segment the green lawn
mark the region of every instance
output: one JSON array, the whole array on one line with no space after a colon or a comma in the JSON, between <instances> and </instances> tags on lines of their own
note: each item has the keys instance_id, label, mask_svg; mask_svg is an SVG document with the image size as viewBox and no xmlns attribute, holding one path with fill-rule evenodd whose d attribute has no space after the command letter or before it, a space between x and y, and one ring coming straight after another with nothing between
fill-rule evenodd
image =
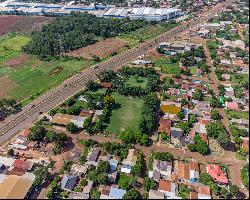
<instances>
[{"instance_id":1,"label":"green lawn","mask_svg":"<svg viewBox=\"0 0 250 200\"><path fill-rule=\"evenodd\" d=\"M189 67L191 75L192 74L193 75L197 74L197 71L198 67L196 66L191 66L193 67Z\"/></svg>"},{"instance_id":2,"label":"green lawn","mask_svg":"<svg viewBox=\"0 0 250 200\"><path fill-rule=\"evenodd\" d=\"M227 110L226 112L228 117L230 118L243 119L241 118L248 119L249 119L249 112L237 111Z\"/></svg>"},{"instance_id":3,"label":"green lawn","mask_svg":"<svg viewBox=\"0 0 250 200\"><path fill-rule=\"evenodd\" d=\"M147 82L147 78L143 77L138 77L133 76L129 77L129 78L126 83L127 84L131 86L138 87L146 88Z\"/></svg>"},{"instance_id":4,"label":"green lawn","mask_svg":"<svg viewBox=\"0 0 250 200\"><path fill-rule=\"evenodd\" d=\"M171 24L167 22L162 22L156 25L149 25L143 28L133 31L129 33L123 34L120 36L117 37L124 39L128 42L129 46L133 46L137 44L141 41L144 41L155 37L167 31L176 26L178 25L176 24Z\"/></svg>"},{"instance_id":5,"label":"green lawn","mask_svg":"<svg viewBox=\"0 0 250 200\"><path fill-rule=\"evenodd\" d=\"M249 76L246 74L243 74L239 75L231 75L231 81L234 83L241 83L239 82L243 81L249 82Z\"/></svg>"},{"instance_id":6,"label":"green lawn","mask_svg":"<svg viewBox=\"0 0 250 200\"><path fill-rule=\"evenodd\" d=\"M21 51L21 47L29 41L28 37L21 35L14 36L6 36L1 38L0 43L0 77L5 76L13 82L14 87L10 87L10 89L7 89L8 93L8 96L16 99L21 101L28 97L32 98L25 103L27 103L45 91L58 85L71 76L80 70L89 67L92 63L92 61L88 61L81 59L77 59L67 60L62 58L58 59L54 59L49 61L42 61L31 55L26 55L28 57L20 63L14 67L10 67L6 65L6 61L17 59L24 55ZM5 98L3 97L0 96L0 98Z\"/></svg>"},{"instance_id":7,"label":"green lawn","mask_svg":"<svg viewBox=\"0 0 250 200\"><path fill-rule=\"evenodd\" d=\"M107 128L106 131L113 133L119 133L123 130L130 129L137 129L141 116L143 101L142 99L131 98L121 95L117 93L113 93L112 95L115 99L116 102L120 104L120 108L113 110L112 115L110 121L110 123Z\"/></svg>"},{"instance_id":8,"label":"green lawn","mask_svg":"<svg viewBox=\"0 0 250 200\"><path fill-rule=\"evenodd\" d=\"M155 67L160 67L162 72L168 74L173 74L177 75L181 73L180 72L179 62L173 63L172 64L168 58L163 58L155 60L154 65L155 63Z\"/></svg>"},{"instance_id":9,"label":"green lawn","mask_svg":"<svg viewBox=\"0 0 250 200\"><path fill-rule=\"evenodd\" d=\"M86 93L93 94L105 94L107 90L106 88L101 88L103 89L99 89L96 91L89 91Z\"/></svg>"}]
</instances>

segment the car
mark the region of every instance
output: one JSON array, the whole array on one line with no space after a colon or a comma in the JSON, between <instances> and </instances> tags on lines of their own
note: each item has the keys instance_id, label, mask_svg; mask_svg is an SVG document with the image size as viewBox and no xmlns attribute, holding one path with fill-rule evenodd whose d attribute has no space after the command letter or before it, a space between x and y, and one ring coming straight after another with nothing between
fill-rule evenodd
<instances>
[{"instance_id":1,"label":"car","mask_svg":"<svg viewBox=\"0 0 250 200\"><path fill-rule=\"evenodd\" d=\"M35 107L34 103L33 105L30 105L30 108L34 108Z\"/></svg>"},{"instance_id":2,"label":"car","mask_svg":"<svg viewBox=\"0 0 250 200\"><path fill-rule=\"evenodd\" d=\"M99 68L99 65L96 65L90 68L95 69Z\"/></svg>"},{"instance_id":3,"label":"car","mask_svg":"<svg viewBox=\"0 0 250 200\"><path fill-rule=\"evenodd\" d=\"M40 110L39 114L43 114L42 110L41 112Z\"/></svg>"}]
</instances>

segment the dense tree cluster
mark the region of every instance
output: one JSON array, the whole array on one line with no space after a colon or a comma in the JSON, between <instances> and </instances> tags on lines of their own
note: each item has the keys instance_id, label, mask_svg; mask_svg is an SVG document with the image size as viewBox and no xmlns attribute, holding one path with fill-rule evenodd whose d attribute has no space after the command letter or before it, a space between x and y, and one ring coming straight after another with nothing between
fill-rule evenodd
<instances>
[{"instance_id":1,"label":"dense tree cluster","mask_svg":"<svg viewBox=\"0 0 250 200\"><path fill-rule=\"evenodd\" d=\"M105 18L101 18L96 16L92 14L84 13L74 13L69 16L62 16L57 18L51 22L47 25L43 26L42 30L33 34L31 40L28 44L23 47L23 50L28 53L37 55L42 58L49 56L59 55L61 53L73 50L95 43L97 38L100 37L106 38L115 36L121 33L129 32L142 27L146 25L147 22L143 20L131 20L127 18L123 19Z\"/></svg>"},{"instance_id":2,"label":"dense tree cluster","mask_svg":"<svg viewBox=\"0 0 250 200\"><path fill-rule=\"evenodd\" d=\"M21 109L21 104L19 103L14 99L0 99L0 121L5 117L9 116L11 114L17 112Z\"/></svg>"},{"instance_id":3,"label":"dense tree cluster","mask_svg":"<svg viewBox=\"0 0 250 200\"><path fill-rule=\"evenodd\" d=\"M106 152L112 155L118 156L120 159L121 160L125 159L127 157L128 151L131 147L132 146L128 145L112 142L105 142L107 143L103 143L102 146L105 152Z\"/></svg>"},{"instance_id":4,"label":"dense tree cluster","mask_svg":"<svg viewBox=\"0 0 250 200\"><path fill-rule=\"evenodd\" d=\"M160 81L159 74L157 74L155 70L151 68L136 67L136 68L127 67L123 67L123 68L119 70L119 72L123 77L128 78L131 76L146 77L147 79L146 89L139 86L131 86L127 84L126 85L126 80L123 81L123 84L120 84L119 88L118 86L118 91L119 93L124 95L139 96L144 96L150 92L156 91L159 83Z\"/></svg>"},{"instance_id":5,"label":"dense tree cluster","mask_svg":"<svg viewBox=\"0 0 250 200\"><path fill-rule=\"evenodd\" d=\"M249 189L249 164L246 164L242 167L241 172L241 179L244 186L248 189Z\"/></svg>"},{"instance_id":6,"label":"dense tree cluster","mask_svg":"<svg viewBox=\"0 0 250 200\"><path fill-rule=\"evenodd\" d=\"M139 150L137 158L136 163L133 167L132 170L133 174L137 176L141 176L143 172L144 162L143 153L140 151Z\"/></svg>"},{"instance_id":7,"label":"dense tree cluster","mask_svg":"<svg viewBox=\"0 0 250 200\"><path fill-rule=\"evenodd\" d=\"M92 165L88 168L87 174L87 178L92 181L96 184L100 184L104 185L108 183L108 175L110 168L109 162L105 161L100 161L102 162L99 162L97 167L96 167Z\"/></svg>"},{"instance_id":8,"label":"dense tree cluster","mask_svg":"<svg viewBox=\"0 0 250 200\"><path fill-rule=\"evenodd\" d=\"M217 140L221 147L224 147L222 148L226 149L231 141L230 142L230 137L228 135L227 131L222 123L218 121L214 121L216 122L212 122L206 125L207 133L209 137L213 137L213 138L217 139Z\"/></svg>"},{"instance_id":9,"label":"dense tree cluster","mask_svg":"<svg viewBox=\"0 0 250 200\"><path fill-rule=\"evenodd\" d=\"M140 122L139 127L141 132L147 134L151 133L157 129L159 120L159 114L160 104L160 100L158 99L156 94L152 93L151 93L144 97L144 101L142 114L142 118Z\"/></svg>"},{"instance_id":10,"label":"dense tree cluster","mask_svg":"<svg viewBox=\"0 0 250 200\"><path fill-rule=\"evenodd\" d=\"M147 145L149 141L149 136L147 134L143 134L141 131L135 130L125 130L127 131L123 131L120 136L121 140L125 142L127 144L132 144L130 143L136 144Z\"/></svg>"},{"instance_id":11,"label":"dense tree cluster","mask_svg":"<svg viewBox=\"0 0 250 200\"><path fill-rule=\"evenodd\" d=\"M188 149L193 152L197 152L196 151L203 155L208 154L209 150L209 148L206 142L202 140L200 136L199 135L195 135L194 140L195 143L194 144L190 144L188 145Z\"/></svg>"}]
</instances>

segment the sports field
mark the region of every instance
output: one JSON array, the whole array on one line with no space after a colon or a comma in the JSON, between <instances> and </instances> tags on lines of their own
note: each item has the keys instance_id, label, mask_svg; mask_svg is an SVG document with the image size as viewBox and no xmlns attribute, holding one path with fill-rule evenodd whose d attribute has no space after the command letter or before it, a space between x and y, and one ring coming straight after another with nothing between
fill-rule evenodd
<instances>
[{"instance_id":1,"label":"sports field","mask_svg":"<svg viewBox=\"0 0 250 200\"><path fill-rule=\"evenodd\" d=\"M132 129L134 130L138 128L138 125L141 118L141 114L143 105L143 101L142 99L126 97L117 93L113 93L112 95L115 99L116 102L120 104L120 108L117 109L112 111L112 115L110 121L110 123L107 128L106 131L113 133L119 133L123 131L123 130Z\"/></svg>"}]
</instances>

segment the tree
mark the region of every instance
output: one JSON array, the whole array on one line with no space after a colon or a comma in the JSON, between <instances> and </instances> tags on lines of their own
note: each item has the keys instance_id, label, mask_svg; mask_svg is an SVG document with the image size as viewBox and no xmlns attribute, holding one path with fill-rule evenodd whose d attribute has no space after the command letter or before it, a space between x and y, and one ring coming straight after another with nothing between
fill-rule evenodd
<instances>
[{"instance_id":1,"label":"tree","mask_svg":"<svg viewBox=\"0 0 250 200\"><path fill-rule=\"evenodd\" d=\"M177 115L180 120L181 120L185 118L185 115L183 111L180 111Z\"/></svg>"},{"instance_id":2,"label":"tree","mask_svg":"<svg viewBox=\"0 0 250 200\"><path fill-rule=\"evenodd\" d=\"M221 122L215 121L217 122L212 122L206 125L206 127L207 133L209 137L212 137L216 139L220 133L226 133L226 130L224 126Z\"/></svg>"},{"instance_id":3,"label":"tree","mask_svg":"<svg viewBox=\"0 0 250 200\"><path fill-rule=\"evenodd\" d=\"M145 177L143 184L143 186L144 190L148 191L152 189L155 189L153 188L157 185L156 184L154 180L147 177Z\"/></svg>"},{"instance_id":4,"label":"tree","mask_svg":"<svg viewBox=\"0 0 250 200\"><path fill-rule=\"evenodd\" d=\"M231 141L229 135L228 134L224 132L220 132L218 136L217 140L221 147L225 149L227 148Z\"/></svg>"},{"instance_id":5,"label":"tree","mask_svg":"<svg viewBox=\"0 0 250 200\"><path fill-rule=\"evenodd\" d=\"M196 148L196 144L190 144L187 146L190 151L192 152L196 152L197 151Z\"/></svg>"},{"instance_id":6,"label":"tree","mask_svg":"<svg viewBox=\"0 0 250 200\"><path fill-rule=\"evenodd\" d=\"M94 91L98 90L100 87L100 85L94 81L93 80L89 80L86 84L86 86L87 90Z\"/></svg>"},{"instance_id":7,"label":"tree","mask_svg":"<svg viewBox=\"0 0 250 200\"><path fill-rule=\"evenodd\" d=\"M95 188L93 188L90 193L91 199L100 199L101 193Z\"/></svg>"},{"instance_id":8,"label":"tree","mask_svg":"<svg viewBox=\"0 0 250 200\"><path fill-rule=\"evenodd\" d=\"M195 91L195 93L193 95L193 99L201 101L204 99L204 95L201 90L199 90Z\"/></svg>"},{"instance_id":9,"label":"tree","mask_svg":"<svg viewBox=\"0 0 250 200\"><path fill-rule=\"evenodd\" d=\"M118 182L119 187L123 189L128 191L132 186L132 178L128 176L121 174Z\"/></svg>"},{"instance_id":10,"label":"tree","mask_svg":"<svg viewBox=\"0 0 250 200\"><path fill-rule=\"evenodd\" d=\"M230 190L230 191L232 195L237 197L237 195L239 192L239 187L236 185L231 185Z\"/></svg>"},{"instance_id":11,"label":"tree","mask_svg":"<svg viewBox=\"0 0 250 200\"><path fill-rule=\"evenodd\" d=\"M37 167L39 168L35 170L34 174L36 175L33 185L36 186L41 186L42 183L48 181L50 177L50 173L49 172L48 167L44 167L40 166L41 167Z\"/></svg>"},{"instance_id":12,"label":"tree","mask_svg":"<svg viewBox=\"0 0 250 200\"><path fill-rule=\"evenodd\" d=\"M8 149L7 155L11 156L12 158L14 155L14 150L15 149L12 148Z\"/></svg>"},{"instance_id":13,"label":"tree","mask_svg":"<svg viewBox=\"0 0 250 200\"><path fill-rule=\"evenodd\" d=\"M196 149L199 153L204 155L208 153L209 152L209 148L206 142L201 139L197 142L196 147Z\"/></svg>"},{"instance_id":14,"label":"tree","mask_svg":"<svg viewBox=\"0 0 250 200\"><path fill-rule=\"evenodd\" d=\"M230 194L229 190L224 187L221 187L220 192L220 193L225 199L229 199L230 195Z\"/></svg>"},{"instance_id":15,"label":"tree","mask_svg":"<svg viewBox=\"0 0 250 200\"><path fill-rule=\"evenodd\" d=\"M29 140L34 141L38 141L42 140L45 136L46 135L46 131L44 127L40 126L32 126L34 127L30 128L30 133L28 137Z\"/></svg>"},{"instance_id":16,"label":"tree","mask_svg":"<svg viewBox=\"0 0 250 200\"><path fill-rule=\"evenodd\" d=\"M78 127L73 123L71 122L67 124L66 127L67 131L68 131L72 133L76 133L78 131Z\"/></svg>"},{"instance_id":17,"label":"tree","mask_svg":"<svg viewBox=\"0 0 250 200\"><path fill-rule=\"evenodd\" d=\"M110 170L110 165L108 161L100 161L97 167L97 173L108 173Z\"/></svg>"},{"instance_id":18,"label":"tree","mask_svg":"<svg viewBox=\"0 0 250 200\"><path fill-rule=\"evenodd\" d=\"M220 114L218 110L213 109L211 112L211 118L214 120L219 120L220 118Z\"/></svg>"},{"instance_id":19,"label":"tree","mask_svg":"<svg viewBox=\"0 0 250 200\"><path fill-rule=\"evenodd\" d=\"M242 168L240 174L241 172L241 179L244 186L248 189L249 189L249 164L245 164Z\"/></svg>"},{"instance_id":20,"label":"tree","mask_svg":"<svg viewBox=\"0 0 250 200\"><path fill-rule=\"evenodd\" d=\"M90 117L89 117L88 118L84 120L83 128L86 129L88 129L90 126L92 122L92 118Z\"/></svg>"},{"instance_id":21,"label":"tree","mask_svg":"<svg viewBox=\"0 0 250 200\"><path fill-rule=\"evenodd\" d=\"M133 174L135 174L137 176L141 176L143 171L143 163L144 165L143 153L140 151L139 151L135 165L134 165L132 170Z\"/></svg>"},{"instance_id":22,"label":"tree","mask_svg":"<svg viewBox=\"0 0 250 200\"><path fill-rule=\"evenodd\" d=\"M149 142L149 136L145 134L143 134L141 138L140 143L142 145L147 146Z\"/></svg>"},{"instance_id":23,"label":"tree","mask_svg":"<svg viewBox=\"0 0 250 200\"><path fill-rule=\"evenodd\" d=\"M221 103L217 97L216 96L212 96L211 103L210 102L211 107L216 108L220 108L221 107Z\"/></svg>"},{"instance_id":24,"label":"tree","mask_svg":"<svg viewBox=\"0 0 250 200\"><path fill-rule=\"evenodd\" d=\"M139 197L139 192L133 188L130 189L130 190L126 192L126 193L123 197L123 199L138 199Z\"/></svg>"},{"instance_id":25,"label":"tree","mask_svg":"<svg viewBox=\"0 0 250 200\"><path fill-rule=\"evenodd\" d=\"M212 181L212 177L207 173L206 172L202 173L199 177L199 181L204 184L206 185L210 184L208 183Z\"/></svg>"}]
</instances>

